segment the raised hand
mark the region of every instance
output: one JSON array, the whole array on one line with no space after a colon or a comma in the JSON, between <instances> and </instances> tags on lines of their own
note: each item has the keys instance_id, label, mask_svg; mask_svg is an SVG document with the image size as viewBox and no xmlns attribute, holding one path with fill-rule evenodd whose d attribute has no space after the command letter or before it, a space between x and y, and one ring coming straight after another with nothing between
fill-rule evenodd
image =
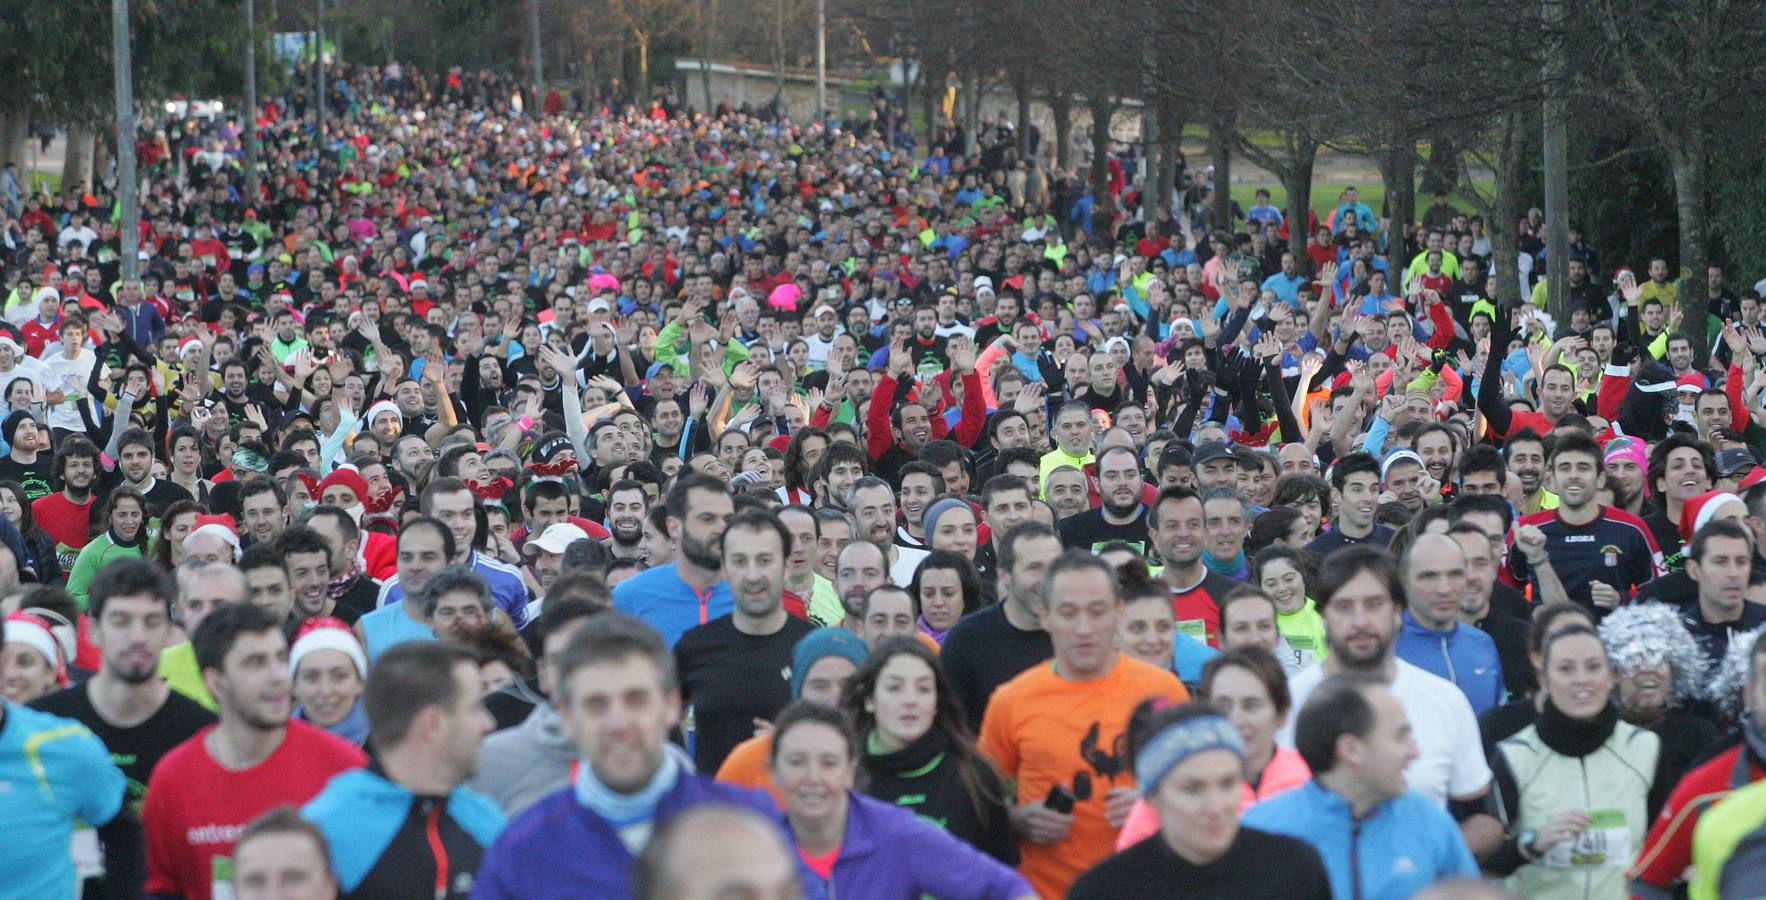
<instances>
[{"instance_id":1,"label":"raised hand","mask_svg":"<svg viewBox=\"0 0 1766 900\"><path fill-rule=\"evenodd\" d=\"M689 416L696 420L702 420L709 401L709 392L705 383L701 382L695 384L689 392Z\"/></svg>"},{"instance_id":2,"label":"raised hand","mask_svg":"<svg viewBox=\"0 0 1766 900\"><path fill-rule=\"evenodd\" d=\"M1631 305L1636 305L1642 300L1643 288L1637 282L1633 273L1625 272L1618 277L1618 287L1621 294Z\"/></svg>"},{"instance_id":3,"label":"raised hand","mask_svg":"<svg viewBox=\"0 0 1766 900\"><path fill-rule=\"evenodd\" d=\"M960 374L967 374L975 370L976 360L976 354L972 346L965 342L958 344L954 342L949 347L949 356L953 369Z\"/></svg>"}]
</instances>

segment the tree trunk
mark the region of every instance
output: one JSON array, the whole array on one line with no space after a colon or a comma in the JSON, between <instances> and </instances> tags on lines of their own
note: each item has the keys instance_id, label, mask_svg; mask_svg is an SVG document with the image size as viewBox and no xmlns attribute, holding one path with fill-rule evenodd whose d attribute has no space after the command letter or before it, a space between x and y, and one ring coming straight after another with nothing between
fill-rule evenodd
<instances>
[{"instance_id":1,"label":"tree trunk","mask_svg":"<svg viewBox=\"0 0 1766 900\"><path fill-rule=\"evenodd\" d=\"M1436 191L1451 192L1457 176L1459 151L1451 136L1444 134L1437 134L1432 139L1428 160L1422 171L1422 190L1431 197Z\"/></svg>"},{"instance_id":2,"label":"tree trunk","mask_svg":"<svg viewBox=\"0 0 1766 900\"><path fill-rule=\"evenodd\" d=\"M99 138L95 133L92 145L92 159L89 167L95 183L99 185L108 185L111 190L115 189L115 179L107 180L106 176L113 164L114 152L114 129L109 129L111 133Z\"/></svg>"},{"instance_id":3,"label":"tree trunk","mask_svg":"<svg viewBox=\"0 0 1766 900\"><path fill-rule=\"evenodd\" d=\"M940 103L943 94L947 75L942 66L935 66L929 57L924 66L924 76L923 83L925 93L923 99L924 134L928 155L932 145L937 140Z\"/></svg>"},{"instance_id":4,"label":"tree trunk","mask_svg":"<svg viewBox=\"0 0 1766 900\"><path fill-rule=\"evenodd\" d=\"M1387 259L1393 273L1400 273L1409 262L1407 232L1414 217L1416 156L1413 145L1407 146L1402 142L1382 155L1381 172L1386 191L1387 237ZM1401 278L1394 278L1387 287L1396 293L1402 289Z\"/></svg>"},{"instance_id":5,"label":"tree trunk","mask_svg":"<svg viewBox=\"0 0 1766 900\"><path fill-rule=\"evenodd\" d=\"M1281 180L1287 195L1286 215L1289 232L1288 250L1293 254L1299 272L1311 273L1310 259L1305 252L1309 235L1310 196L1318 146L1309 133L1302 133L1293 139L1296 152L1292 158L1292 167L1282 174Z\"/></svg>"},{"instance_id":6,"label":"tree trunk","mask_svg":"<svg viewBox=\"0 0 1766 900\"><path fill-rule=\"evenodd\" d=\"M1680 264L1679 303L1683 316L1680 331L1688 336L1695 347L1707 346L1707 284L1709 211L1705 196L1708 168L1704 134L1694 130L1676 132L1677 144L1664 144L1669 157L1676 190Z\"/></svg>"},{"instance_id":7,"label":"tree trunk","mask_svg":"<svg viewBox=\"0 0 1766 900\"><path fill-rule=\"evenodd\" d=\"M708 116L713 114L718 105L712 95L712 84L710 66L712 55L712 24L716 15L716 0L705 0L699 7L700 59L700 74L704 105L703 112Z\"/></svg>"},{"instance_id":8,"label":"tree trunk","mask_svg":"<svg viewBox=\"0 0 1766 900\"><path fill-rule=\"evenodd\" d=\"M29 136L29 117L27 107L14 110L0 110L0 166L10 162L18 167L21 189L25 187L29 173L29 158L27 141Z\"/></svg>"},{"instance_id":9,"label":"tree trunk","mask_svg":"<svg viewBox=\"0 0 1766 900\"><path fill-rule=\"evenodd\" d=\"M1175 184L1175 176L1182 159L1183 112L1180 105L1168 91L1161 91L1156 102L1159 107L1160 141L1161 153L1158 166L1151 179L1155 210L1159 204L1170 202Z\"/></svg>"},{"instance_id":10,"label":"tree trunk","mask_svg":"<svg viewBox=\"0 0 1766 900\"><path fill-rule=\"evenodd\" d=\"M1109 187L1108 156L1111 138L1111 122L1118 103L1117 98L1101 93L1087 100L1092 119L1092 161L1090 179L1094 200L1091 235L1109 240L1117 202Z\"/></svg>"},{"instance_id":11,"label":"tree trunk","mask_svg":"<svg viewBox=\"0 0 1766 900\"><path fill-rule=\"evenodd\" d=\"M1496 195L1493 215L1488 216L1496 281L1496 306L1503 311L1511 309L1521 301L1518 264L1519 244L1517 225L1521 217L1523 182L1523 168L1527 160L1527 127L1524 120L1525 111L1519 110L1508 114L1496 171ZM1494 348L1492 352L1505 352Z\"/></svg>"},{"instance_id":12,"label":"tree trunk","mask_svg":"<svg viewBox=\"0 0 1766 900\"><path fill-rule=\"evenodd\" d=\"M638 51L638 96L634 98L639 105L640 110L646 109L650 93L649 60L649 53L651 38L647 33L634 30L634 38Z\"/></svg>"},{"instance_id":13,"label":"tree trunk","mask_svg":"<svg viewBox=\"0 0 1766 900\"><path fill-rule=\"evenodd\" d=\"M1231 184L1232 140L1236 125L1236 110L1229 109L1215 114L1210 123L1210 146L1214 171L1214 195L1212 222L1214 229L1231 233L1234 229L1235 222L1232 213Z\"/></svg>"},{"instance_id":14,"label":"tree trunk","mask_svg":"<svg viewBox=\"0 0 1766 900\"><path fill-rule=\"evenodd\" d=\"M1031 93L1028 77L1021 73L1014 80L1014 91L1017 104L1017 146L1020 159L1028 160L1030 149L1029 143L1031 108Z\"/></svg>"},{"instance_id":15,"label":"tree trunk","mask_svg":"<svg viewBox=\"0 0 1766 900\"><path fill-rule=\"evenodd\" d=\"M1072 163L1071 149L1073 98L1071 94L1063 90L1051 94L1048 98L1054 128L1055 168L1062 171L1068 170Z\"/></svg>"},{"instance_id":16,"label":"tree trunk","mask_svg":"<svg viewBox=\"0 0 1766 900\"><path fill-rule=\"evenodd\" d=\"M960 83L963 96L963 121L965 137L961 153L965 158L972 155L978 147L981 112L981 78L977 73L971 72L963 76Z\"/></svg>"},{"instance_id":17,"label":"tree trunk","mask_svg":"<svg viewBox=\"0 0 1766 900\"><path fill-rule=\"evenodd\" d=\"M70 124L67 130L66 150L62 175L63 190L88 190L92 187L94 131L88 126Z\"/></svg>"}]
</instances>

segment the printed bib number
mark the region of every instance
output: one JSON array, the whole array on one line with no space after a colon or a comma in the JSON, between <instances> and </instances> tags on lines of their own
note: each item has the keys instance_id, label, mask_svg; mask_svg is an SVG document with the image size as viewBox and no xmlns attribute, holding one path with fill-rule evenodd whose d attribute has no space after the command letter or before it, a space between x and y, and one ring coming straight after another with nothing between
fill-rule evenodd
<instances>
[{"instance_id":1,"label":"printed bib number","mask_svg":"<svg viewBox=\"0 0 1766 900\"><path fill-rule=\"evenodd\" d=\"M1629 866L1635 855L1630 830L1623 812L1618 810L1597 810L1589 812L1590 826L1573 840L1561 842L1549 850L1544 857L1545 864L1555 868Z\"/></svg>"},{"instance_id":2,"label":"printed bib number","mask_svg":"<svg viewBox=\"0 0 1766 900\"><path fill-rule=\"evenodd\" d=\"M1204 620L1177 620L1176 625L1177 630L1199 641L1206 641L1206 631L1207 625Z\"/></svg>"}]
</instances>

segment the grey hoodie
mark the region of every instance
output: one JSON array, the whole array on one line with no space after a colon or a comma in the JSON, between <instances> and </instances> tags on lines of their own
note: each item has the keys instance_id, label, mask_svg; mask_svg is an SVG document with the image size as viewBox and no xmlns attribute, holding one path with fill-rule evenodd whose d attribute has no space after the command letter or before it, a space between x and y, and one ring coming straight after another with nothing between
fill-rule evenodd
<instances>
[{"instance_id":1,"label":"grey hoodie","mask_svg":"<svg viewBox=\"0 0 1766 900\"><path fill-rule=\"evenodd\" d=\"M468 783L469 787L495 801L510 821L537 801L568 786L572 764L578 757L577 749L563 728L560 717L550 704L541 702L520 725L493 733L484 739L480 747L478 771ZM664 749L675 756L686 772L694 771L691 756L673 743L667 743Z\"/></svg>"}]
</instances>

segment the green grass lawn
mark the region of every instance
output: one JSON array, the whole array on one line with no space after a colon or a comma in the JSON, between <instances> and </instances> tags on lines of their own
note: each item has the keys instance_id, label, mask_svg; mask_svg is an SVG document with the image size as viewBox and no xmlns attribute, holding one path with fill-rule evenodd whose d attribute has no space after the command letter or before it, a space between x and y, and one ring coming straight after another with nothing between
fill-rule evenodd
<instances>
[{"instance_id":1,"label":"green grass lawn","mask_svg":"<svg viewBox=\"0 0 1766 900\"><path fill-rule=\"evenodd\" d=\"M1248 209L1255 204L1255 192L1260 188L1270 191L1272 204L1286 210L1286 190L1279 182L1263 183L1235 183L1231 190L1232 196L1243 208ZM1323 219L1337 204L1337 198L1351 183L1340 181L1314 181L1309 206ZM1377 177L1368 181L1352 183L1358 192L1360 201L1379 214L1384 203L1384 185ZM1419 191L1416 198L1417 202L1416 214L1420 216L1425 207L1432 203L1433 198ZM1464 211L1473 212L1472 206L1456 193L1450 197L1450 204ZM1482 180L1476 183L1480 191L1494 192L1493 180Z\"/></svg>"},{"instance_id":2,"label":"green grass lawn","mask_svg":"<svg viewBox=\"0 0 1766 900\"><path fill-rule=\"evenodd\" d=\"M44 190L53 195L59 193L62 178L59 174L36 172L32 172L28 179L30 191Z\"/></svg>"}]
</instances>

